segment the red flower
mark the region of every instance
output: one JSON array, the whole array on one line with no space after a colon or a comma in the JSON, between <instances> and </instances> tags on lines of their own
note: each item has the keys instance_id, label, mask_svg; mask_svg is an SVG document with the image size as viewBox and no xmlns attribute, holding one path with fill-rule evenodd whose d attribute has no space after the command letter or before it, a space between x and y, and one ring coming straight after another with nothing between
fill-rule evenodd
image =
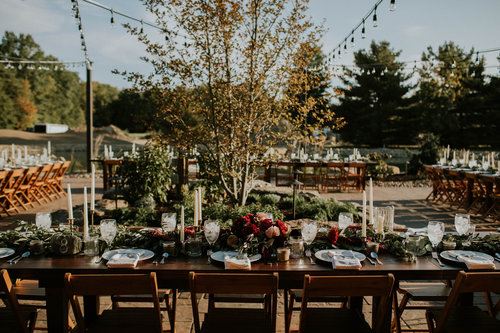
<instances>
[{"instance_id":1,"label":"red flower","mask_svg":"<svg viewBox=\"0 0 500 333\"><path fill-rule=\"evenodd\" d=\"M331 243L331 244L336 245L337 242L339 238L339 230L337 226L333 226L330 230L328 234L328 238Z\"/></svg>"},{"instance_id":2,"label":"red flower","mask_svg":"<svg viewBox=\"0 0 500 333\"><path fill-rule=\"evenodd\" d=\"M282 221L280 220L276 220L276 224L278 227L280 231L281 235L287 235L288 231L288 225Z\"/></svg>"},{"instance_id":3,"label":"red flower","mask_svg":"<svg viewBox=\"0 0 500 333\"><path fill-rule=\"evenodd\" d=\"M190 236L191 237L195 236L196 231L194 226L187 226L189 227L185 227L185 231L184 231L186 236Z\"/></svg>"},{"instance_id":4,"label":"red flower","mask_svg":"<svg viewBox=\"0 0 500 333\"><path fill-rule=\"evenodd\" d=\"M242 231L243 232L243 236L248 236L252 234L256 236L260 233L260 231L259 227L255 224L251 222L244 224Z\"/></svg>"},{"instance_id":5,"label":"red flower","mask_svg":"<svg viewBox=\"0 0 500 333\"><path fill-rule=\"evenodd\" d=\"M260 221L260 231L263 233L265 233L273 224L272 220L270 219L264 219Z\"/></svg>"}]
</instances>

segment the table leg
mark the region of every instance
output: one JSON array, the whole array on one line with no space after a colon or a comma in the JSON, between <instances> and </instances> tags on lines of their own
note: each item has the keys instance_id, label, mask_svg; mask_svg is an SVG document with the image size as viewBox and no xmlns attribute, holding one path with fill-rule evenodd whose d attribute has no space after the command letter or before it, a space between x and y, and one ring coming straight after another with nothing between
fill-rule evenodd
<instances>
[{"instance_id":1,"label":"table leg","mask_svg":"<svg viewBox=\"0 0 500 333\"><path fill-rule=\"evenodd\" d=\"M68 311L69 301L64 291L64 287L45 287L46 294L47 316L47 326L49 332L60 333L58 332L65 333L68 331Z\"/></svg>"}]
</instances>

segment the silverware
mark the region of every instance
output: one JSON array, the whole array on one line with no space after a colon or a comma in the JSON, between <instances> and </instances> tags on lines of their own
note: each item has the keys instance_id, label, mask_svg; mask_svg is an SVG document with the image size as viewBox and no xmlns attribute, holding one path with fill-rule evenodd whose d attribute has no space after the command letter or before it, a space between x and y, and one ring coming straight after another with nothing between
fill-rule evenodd
<instances>
[{"instance_id":1,"label":"silverware","mask_svg":"<svg viewBox=\"0 0 500 333\"><path fill-rule=\"evenodd\" d=\"M379 265L383 265L383 263L379 260L378 255L376 252L372 251L370 254L370 257L376 261Z\"/></svg>"},{"instance_id":2,"label":"silverware","mask_svg":"<svg viewBox=\"0 0 500 333\"><path fill-rule=\"evenodd\" d=\"M500 253L495 253L495 255L494 259L500 262Z\"/></svg>"},{"instance_id":3,"label":"silverware","mask_svg":"<svg viewBox=\"0 0 500 333\"><path fill-rule=\"evenodd\" d=\"M10 264L17 260L17 259L21 257L21 255L18 255L8 260L7 262Z\"/></svg>"},{"instance_id":4,"label":"silverware","mask_svg":"<svg viewBox=\"0 0 500 333\"><path fill-rule=\"evenodd\" d=\"M93 263L97 264L102 263L100 262L104 259L101 257L99 257L93 261L95 262Z\"/></svg>"},{"instance_id":5,"label":"silverware","mask_svg":"<svg viewBox=\"0 0 500 333\"><path fill-rule=\"evenodd\" d=\"M315 263L312 257L312 253L310 249L306 250L306 255L309 259L311 264L315 264Z\"/></svg>"},{"instance_id":6,"label":"silverware","mask_svg":"<svg viewBox=\"0 0 500 333\"><path fill-rule=\"evenodd\" d=\"M440 260L440 259L437 253L438 252L432 252L432 258L436 260L442 268L443 267L446 265Z\"/></svg>"},{"instance_id":7,"label":"silverware","mask_svg":"<svg viewBox=\"0 0 500 333\"><path fill-rule=\"evenodd\" d=\"M370 257L366 257L366 258L372 265L376 265L376 262L371 259Z\"/></svg>"},{"instance_id":8,"label":"silverware","mask_svg":"<svg viewBox=\"0 0 500 333\"><path fill-rule=\"evenodd\" d=\"M15 264L19 262L21 260L30 256L30 252L28 251L25 252L20 256L15 259L16 260L9 261L10 264Z\"/></svg>"}]
</instances>

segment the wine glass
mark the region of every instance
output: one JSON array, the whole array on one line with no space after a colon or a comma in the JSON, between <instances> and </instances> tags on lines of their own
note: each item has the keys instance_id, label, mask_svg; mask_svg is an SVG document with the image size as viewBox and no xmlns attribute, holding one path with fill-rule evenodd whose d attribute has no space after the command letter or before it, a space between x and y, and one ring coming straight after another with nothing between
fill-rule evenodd
<instances>
[{"instance_id":1,"label":"wine glass","mask_svg":"<svg viewBox=\"0 0 500 333\"><path fill-rule=\"evenodd\" d=\"M459 235L463 235L467 233L469 231L470 227L470 215L468 214L463 214L457 213L455 216L454 224L456 230Z\"/></svg>"},{"instance_id":2,"label":"wine glass","mask_svg":"<svg viewBox=\"0 0 500 333\"><path fill-rule=\"evenodd\" d=\"M436 248L443 238L445 229L444 223L436 221L429 221L427 228L428 237L434 249L435 248Z\"/></svg>"},{"instance_id":3,"label":"wine glass","mask_svg":"<svg viewBox=\"0 0 500 333\"><path fill-rule=\"evenodd\" d=\"M117 234L117 229L116 220L112 219L102 219L100 223L100 233L102 238L106 243L109 247Z\"/></svg>"},{"instance_id":4,"label":"wine glass","mask_svg":"<svg viewBox=\"0 0 500 333\"><path fill-rule=\"evenodd\" d=\"M343 233L353 222L353 214L351 213L342 212L340 213L339 214L338 223L339 229L341 229Z\"/></svg>"},{"instance_id":5,"label":"wine glass","mask_svg":"<svg viewBox=\"0 0 500 333\"><path fill-rule=\"evenodd\" d=\"M210 220L210 219L204 222L204 234L210 248L207 251L208 259L210 262L210 256L211 256L213 252L211 248L213 245L217 240L219 236L220 230L220 226L217 220Z\"/></svg>"},{"instance_id":6,"label":"wine glass","mask_svg":"<svg viewBox=\"0 0 500 333\"><path fill-rule=\"evenodd\" d=\"M35 222L36 226L40 229L44 229L49 230L51 227L52 220L51 219L51 214L47 212L38 212L40 213L36 213Z\"/></svg>"},{"instance_id":7,"label":"wine glass","mask_svg":"<svg viewBox=\"0 0 500 333\"><path fill-rule=\"evenodd\" d=\"M318 230L316 221L307 221L302 224L302 228L301 232L304 243L308 246L310 246L314 240L316 236ZM315 263L314 262L311 256L312 255L311 250L309 247L306 251L306 255L310 260L311 263Z\"/></svg>"},{"instance_id":8,"label":"wine glass","mask_svg":"<svg viewBox=\"0 0 500 333\"><path fill-rule=\"evenodd\" d=\"M167 232L172 232L175 230L177 222L176 219L176 213L163 213L161 217L161 226L164 232L169 233Z\"/></svg>"}]
</instances>

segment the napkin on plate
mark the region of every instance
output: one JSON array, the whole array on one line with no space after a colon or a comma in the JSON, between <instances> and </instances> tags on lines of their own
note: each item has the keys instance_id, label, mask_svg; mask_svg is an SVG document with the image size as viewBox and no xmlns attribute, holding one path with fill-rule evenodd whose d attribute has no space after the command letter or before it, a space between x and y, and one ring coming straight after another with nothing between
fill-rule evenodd
<instances>
[{"instance_id":1,"label":"napkin on plate","mask_svg":"<svg viewBox=\"0 0 500 333\"><path fill-rule=\"evenodd\" d=\"M333 257L332 264L333 269L346 270L358 270L362 268L362 266L360 260L354 257L348 257L340 255L335 254Z\"/></svg>"},{"instance_id":2,"label":"napkin on plate","mask_svg":"<svg viewBox=\"0 0 500 333\"><path fill-rule=\"evenodd\" d=\"M225 256L224 261L225 269L246 270L251 270L251 263L247 256L246 258L239 259L235 257Z\"/></svg>"},{"instance_id":3,"label":"napkin on plate","mask_svg":"<svg viewBox=\"0 0 500 333\"><path fill-rule=\"evenodd\" d=\"M465 256L459 255L456 259L466 264L468 270L492 269L496 269L494 262L485 258L477 257L473 257L473 258Z\"/></svg>"},{"instance_id":4,"label":"napkin on plate","mask_svg":"<svg viewBox=\"0 0 500 333\"><path fill-rule=\"evenodd\" d=\"M118 253L118 254L113 255L107 263L108 268L134 268L136 267L139 260L139 255L135 254L122 254Z\"/></svg>"}]
</instances>

